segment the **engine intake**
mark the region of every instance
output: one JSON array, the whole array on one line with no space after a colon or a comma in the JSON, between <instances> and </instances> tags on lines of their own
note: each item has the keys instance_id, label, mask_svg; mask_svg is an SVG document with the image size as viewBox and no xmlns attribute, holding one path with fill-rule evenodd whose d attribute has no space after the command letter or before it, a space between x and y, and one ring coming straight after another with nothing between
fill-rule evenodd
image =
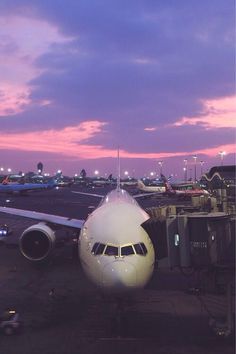
<instances>
[{"instance_id":1,"label":"engine intake","mask_svg":"<svg viewBox=\"0 0 236 354\"><path fill-rule=\"evenodd\" d=\"M37 262L45 260L49 255L53 249L55 244L55 232L47 225L43 223L38 223L40 224L33 225L26 229L22 234L20 238L19 244L20 246L20 250L24 257L31 261Z\"/></svg>"}]
</instances>

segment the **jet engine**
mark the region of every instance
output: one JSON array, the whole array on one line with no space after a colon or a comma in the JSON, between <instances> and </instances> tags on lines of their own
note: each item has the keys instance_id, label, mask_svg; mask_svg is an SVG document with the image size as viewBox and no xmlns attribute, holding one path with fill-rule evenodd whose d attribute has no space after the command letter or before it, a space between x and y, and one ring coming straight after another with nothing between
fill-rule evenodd
<instances>
[{"instance_id":1,"label":"jet engine","mask_svg":"<svg viewBox=\"0 0 236 354\"><path fill-rule=\"evenodd\" d=\"M30 261L39 262L45 260L49 255L53 249L55 244L55 232L49 226L44 223L38 223L40 224L33 225L26 229L22 234L20 238L19 244L21 253Z\"/></svg>"}]
</instances>

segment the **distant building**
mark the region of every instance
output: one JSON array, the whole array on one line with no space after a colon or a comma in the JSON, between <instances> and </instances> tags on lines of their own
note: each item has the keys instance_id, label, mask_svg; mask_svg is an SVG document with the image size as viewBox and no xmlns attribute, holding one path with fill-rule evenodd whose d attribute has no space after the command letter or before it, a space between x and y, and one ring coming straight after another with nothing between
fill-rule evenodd
<instances>
[{"instance_id":1,"label":"distant building","mask_svg":"<svg viewBox=\"0 0 236 354\"><path fill-rule=\"evenodd\" d=\"M211 168L209 172L205 173L201 178L201 183L203 183L207 188L208 189L212 191L219 189L226 189L226 192L228 196L234 196L235 198L236 174L236 166L234 165L231 165L227 166L215 166Z\"/></svg>"}]
</instances>

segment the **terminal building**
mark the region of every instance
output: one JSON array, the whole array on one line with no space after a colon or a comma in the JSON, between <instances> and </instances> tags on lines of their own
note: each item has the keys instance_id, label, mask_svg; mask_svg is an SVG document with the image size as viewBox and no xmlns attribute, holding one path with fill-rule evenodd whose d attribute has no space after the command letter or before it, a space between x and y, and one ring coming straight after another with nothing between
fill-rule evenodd
<instances>
[{"instance_id":1,"label":"terminal building","mask_svg":"<svg viewBox=\"0 0 236 354\"><path fill-rule=\"evenodd\" d=\"M215 166L211 168L209 172L205 173L201 178L201 183L202 183L206 186L208 190L213 191L211 192L218 190L225 190L226 192L227 197L235 199L236 173L236 166L234 165L230 165L226 166Z\"/></svg>"}]
</instances>

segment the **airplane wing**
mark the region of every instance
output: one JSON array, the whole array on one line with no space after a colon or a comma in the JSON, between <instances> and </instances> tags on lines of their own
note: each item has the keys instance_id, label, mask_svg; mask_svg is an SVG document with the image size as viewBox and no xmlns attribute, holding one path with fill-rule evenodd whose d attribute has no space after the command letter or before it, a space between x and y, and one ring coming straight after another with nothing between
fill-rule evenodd
<instances>
[{"instance_id":1,"label":"airplane wing","mask_svg":"<svg viewBox=\"0 0 236 354\"><path fill-rule=\"evenodd\" d=\"M83 225L84 221L84 220L75 219L54 215L38 212L19 209L13 208L4 207L0 207L0 212L1 212L13 215L20 216L24 217L41 221L49 222L50 223L68 227L79 229L81 229Z\"/></svg>"},{"instance_id":2,"label":"airplane wing","mask_svg":"<svg viewBox=\"0 0 236 354\"><path fill-rule=\"evenodd\" d=\"M149 197L152 196L159 196L159 197L163 195L163 193L155 192L149 192L147 193L143 193L132 195L132 197L136 199L149 196Z\"/></svg>"},{"instance_id":3,"label":"airplane wing","mask_svg":"<svg viewBox=\"0 0 236 354\"><path fill-rule=\"evenodd\" d=\"M81 192L75 191L71 191L72 193L85 195L90 196L97 197L103 199L104 197L104 195L97 194L91 193Z\"/></svg>"}]
</instances>

